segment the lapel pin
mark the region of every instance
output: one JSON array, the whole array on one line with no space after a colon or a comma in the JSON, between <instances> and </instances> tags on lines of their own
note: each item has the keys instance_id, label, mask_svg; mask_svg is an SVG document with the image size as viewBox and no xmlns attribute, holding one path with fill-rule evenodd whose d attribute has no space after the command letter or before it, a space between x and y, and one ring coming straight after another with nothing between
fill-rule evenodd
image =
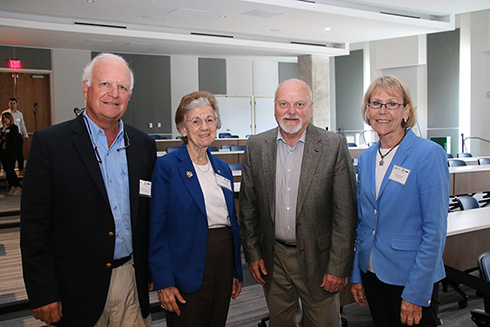
<instances>
[{"instance_id":1,"label":"lapel pin","mask_svg":"<svg viewBox=\"0 0 490 327\"><path fill-rule=\"evenodd\" d=\"M187 171L186 174L188 178L191 178L193 175L194 174L190 171Z\"/></svg>"},{"instance_id":2,"label":"lapel pin","mask_svg":"<svg viewBox=\"0 0 490 327\"><path fill-rule=\"evenodd\" d=\"M221 173L220 168L218 166L217 170L220 175Z\"/></svg>"}]
</instances>

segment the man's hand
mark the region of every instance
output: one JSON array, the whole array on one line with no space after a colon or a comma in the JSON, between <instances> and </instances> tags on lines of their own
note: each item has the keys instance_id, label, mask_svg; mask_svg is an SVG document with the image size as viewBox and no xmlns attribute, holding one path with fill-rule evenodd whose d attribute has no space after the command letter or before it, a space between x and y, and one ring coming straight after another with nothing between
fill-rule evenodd
<instances>
[{"instance_id":1,"label":"man's hand","mask_svg":"<svg viewBox=\"0 0 490 327\"><path fill-rule=\"evenodd\" d=\"M252 262L249 263L248 266L250 272L253 278L261 285L265 285L265 280L262 278L261 273L264 275L267 275L267 273L263 259L259 259L259 260Z\"/></svg>"},{"instance_id":2,"label":"man's hand","mask_svg":"<svg viewBox=\"0 0 490 327\"><path fill-rule=\"evenodd\" d=\"M344 285L346 280L346 278L345 277L341 277L328 274L325 273L321 286L324 290L332 293L336 293L340 291Z\"/></svg>"},{"instance_id":3,"label":"man's hand","mask_svg":"<svg viewBox=\"0 0 490 327\"><path fill-rule=\"evenodd\" d=\"M180 317L181 312L176 300L183 304L187 303L184 299L177 288L173 286L163 289L157 291L158 297L160 303L162 308L170 312L175 312Z\"/></svg>"},{"instance_id":4,"label":"man's hand","mask_svg":"<svg viewBox=\"0 0 490 327\"><path fill-rule=\"evenodd\" d=\"M57 322L61 319L62 315L62 306L61 301L58 301L32 310L32 313L35 318L40 320L49 325Z\"/></svg>"}]
</instances>

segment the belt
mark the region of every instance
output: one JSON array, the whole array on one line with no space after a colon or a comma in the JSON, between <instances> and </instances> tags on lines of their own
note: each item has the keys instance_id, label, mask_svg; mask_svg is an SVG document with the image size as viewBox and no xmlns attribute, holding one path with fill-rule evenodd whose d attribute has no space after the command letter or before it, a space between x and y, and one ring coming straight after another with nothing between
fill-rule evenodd
<instances>
[{"instance_id":1,"label":"belt","mask_svg":"<svg viewBox=\"0 0 490 327\"><path fill-rule=\"evenodd\" d=\"M129 261L131 259L132 255L133 254L129 255L129 256L113 260L111 268L114 269L119 267L123 265Z\"/></svg>"},{"instance_id":2,"label":"belt","mask_svg":"<svg viewBox=\"0 0 490 327\"><path fill-rule=\"evenodd\" d=\"M297 247L296 242L290 242L277 239L276 238L276 242L277 242L287 247Z\"/></svg>"}]
</instances>

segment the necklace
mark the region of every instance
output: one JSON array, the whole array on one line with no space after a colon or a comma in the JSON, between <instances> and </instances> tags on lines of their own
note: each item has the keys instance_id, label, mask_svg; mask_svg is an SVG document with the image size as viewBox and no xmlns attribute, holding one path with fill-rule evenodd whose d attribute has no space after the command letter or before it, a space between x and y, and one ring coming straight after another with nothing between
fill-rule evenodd
<instances>
[{"instance_id":1,"label":"necklace","mask_svg":"<svg viewBox=\"0 0 490 327\"><path fill-rule=\"evenodd\" d=\"M379 165L382 166L384 165L384 158L389 155L389 153L401 143L404 138L405 134L406 136L406 131L405 133L398 143L391 148L390 148L388 152L387 152L383 155L381 152L380 148L381 144L380 145L378 148L378 152L381 158L380 162L379 160Z\"/></svg>"}]
</instances>

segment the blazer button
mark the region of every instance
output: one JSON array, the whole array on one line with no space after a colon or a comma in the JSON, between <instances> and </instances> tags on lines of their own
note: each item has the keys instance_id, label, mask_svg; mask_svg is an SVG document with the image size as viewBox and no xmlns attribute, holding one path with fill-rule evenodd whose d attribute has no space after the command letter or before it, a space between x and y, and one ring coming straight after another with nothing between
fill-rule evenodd
<instances>
[{"instance_id":1,"label":"blazer button","mask_svg":"<svg viewBox=\"0 0 490 327\"><path fill-rule=\"evenodd\" d=\"M111 268L112 266L112 264L111 263L107 263L106 266L107 268Z\"/></svg>"},{"instance_id":2,"label":"blazer button","mask_svg":"<svg viewBox=\"0 0 490 327\"><path fill-rule=\"evenodd\" d=\"M112 231L107 234L111 237L115 236L114 235L114 233Z\"/></svg>"},{"instance_id":3,"label":"blazer button","mask_svg":"<svg viewBox=\"0 0 490 327\"><path fill-rule=\"evenodd\" d=\"M374 212L375 216L377 213L377 209L375 209Z\"/></svg>"}]
</instances>

